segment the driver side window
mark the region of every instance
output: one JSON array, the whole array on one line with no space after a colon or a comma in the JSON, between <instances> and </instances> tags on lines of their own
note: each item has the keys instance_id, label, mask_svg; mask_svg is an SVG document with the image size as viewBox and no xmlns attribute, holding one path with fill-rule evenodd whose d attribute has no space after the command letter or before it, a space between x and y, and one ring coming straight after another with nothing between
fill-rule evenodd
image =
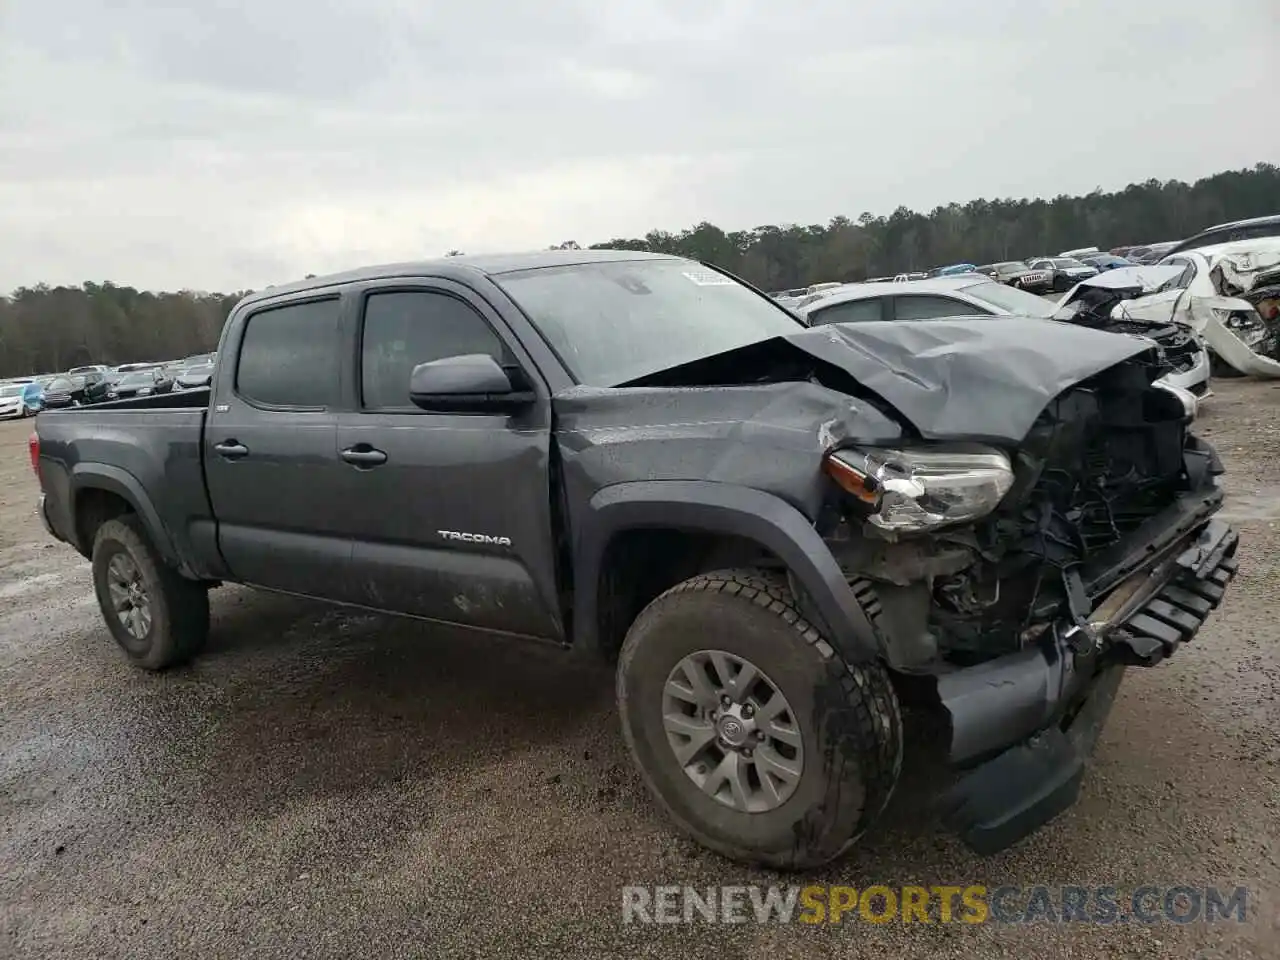
<instances>
[{"instance_id":1,"label":"driver side window","mask_svg":"<svg viewBox=\"0 0 1280 960\"><path fill-rule=\"evenodd\" d=\"M411 371L419 364L464 354L489 354L500 364L510 363L502 341L476 310L460 298L438 291L415 290L371 293L365 300L361 345L361 404L364 409L416 409L408 398Z\"/></svg>"}]
</instances>

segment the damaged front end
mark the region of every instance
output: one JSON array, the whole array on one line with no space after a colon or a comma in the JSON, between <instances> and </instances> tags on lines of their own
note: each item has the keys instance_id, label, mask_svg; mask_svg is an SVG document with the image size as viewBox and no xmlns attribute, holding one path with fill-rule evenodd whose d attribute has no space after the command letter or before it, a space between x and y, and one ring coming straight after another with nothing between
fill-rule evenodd
<instances>
[{"instance_id":1,"label":"damaged front end","mask_svg":"<svg viewBox=\"0 0 1280 960\"><path fill-rule=\"evenodd\" d=\"M1177 307L1183 291L1167 289L1181 274L1181 268L1172 266L1142 266L1108 271L1077 285L1061 301L1052 319L1105 331L1146 337L1158 345L1169 368L1163 379L1165 383L1189 390L1199 396L1207 392L1210 373L1210 365L1204 344L1189 322L1179 321Z\"/></svg>"},{"instance_id":2,"label":"damaged front end","mask_svg":"<svg viewBox=\"0 0 1280 960\"><path fill-rule=\"evenodd\" d=\"M1057 318L1084 322L1114 332L1134 332L1150 336L1167 349L1175 371L1168 379L1179 386L1191 386L1188 380L1199 382L1199 375L1189 374L1189 350L1177 339L1201 341L1212 357L1212 374L1220 376L1244 375L1265 378L1280 378L1280 240L1270 238L1233 244L1205 258L1212 295L1176 284L1185 268L1171 265L1122 268L1081 284L1064 297Z\"/></svg>"},{"instance_id":3,"label":"damaged front end","mask_svg":"<svg viewBox=\"0 0 1280 960\"><path fill-rule=\"evenodd\" d=\"M1223 471L1213 449L1187 432L1194 411L1184 392L1157 381L1165 367L1149 350L1088 379L1053 398L1018 447L998 453L1009 470L978 449L949 468L952 480L931 487L905 457L869 458L861 450L837 451L831 474L846 492L842 519L828 533L828 543L881 634L887 661L900 672L931 675L951 722L950 759L968 771L945 799L945 819L974 849L991 853L1015 841L1074 803L1087 758L1125 667L1156 665L1194 637L1235 573L1236 534L1213 517L1223 501L1216 477ZM940 520L932 529L884 520L895 490L911 494L916 508ZM967 490L959 493L958 476L967 477ZM963 515L968 503L978 519Z\"/></svg>"},{"instance_id":4,"label":"damaged front end","mask_svg":"<svg viewBox=\"0 0 1280 960\"><path fill-rule=\"evenodd\" d=\"M1187 323L1202 337L1220 360L1240 374L1265 378L1280 378L1280 241L1246 241L1248 249L1221 252L1212 259L1209 276L1217 297L1193 297L1187 307Z\"/></svg>"}]
</instances>

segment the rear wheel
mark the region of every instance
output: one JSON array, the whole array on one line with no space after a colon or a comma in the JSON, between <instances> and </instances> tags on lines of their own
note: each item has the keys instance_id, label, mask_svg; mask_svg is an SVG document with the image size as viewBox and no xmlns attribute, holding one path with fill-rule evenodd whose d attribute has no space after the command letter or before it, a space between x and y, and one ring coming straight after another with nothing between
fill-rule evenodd
<instances>
[{"instance_id":1,"label":"rear wheel","mask_svg":"<svg viewBox=\"0 0 1280 960\"><path fill-rule=\"evenodd\" d=\"M160 670L188 661L203 647L210 626L207 587L182 577L158 556L136 516L124 516L103 523L96 532L92 556L95 592L109 631L133 664L145 669Z\"/></svg>"},{"instance_id":2,"label":"rear wheel","mask_svg":"<svg viewBox=\"0 0 1280 960\"><path fill-rule=\"evenodd\" d=\"M681 583L648 605L629 630L618 665L618 702L624 735L646 784L676 823L701 844L735 860L781 868L813 867L835 858L855 842L886 806L898 776L902 753L900 708L883 666L847 664L801 615L783 577L765 571L739 570L704 574Z\"/></svg>"}]
</instances>

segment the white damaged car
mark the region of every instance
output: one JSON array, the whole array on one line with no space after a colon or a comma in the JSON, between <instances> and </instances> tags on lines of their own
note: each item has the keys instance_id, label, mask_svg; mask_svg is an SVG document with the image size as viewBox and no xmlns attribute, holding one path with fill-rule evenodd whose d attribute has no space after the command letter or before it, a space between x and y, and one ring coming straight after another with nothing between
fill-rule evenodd
<instances>
[{"instance_id":1,"label":"white damaged car","mask_svg":"<svg viewBox=\"0 0 1280 960\"><path fill-rule=\"evenodd\" d=\"M1160 265L1179 268L1179 274L1172 286L1182 295L1177 301L1176 318L1190 325L1211 348L1214 376L1280 377L1280 237L1266 237L1232 242L1178 253L1163 259Z\"/></svg>"},{"instance_id":2,"label":"white damaged car","mask_svg":"<svg viewBox=\"0 0 1280 960\"><path fill-rule=\"evenodd\" d=\"M1280 377L1280 238L1259 238L1182 252L1164 259L1159 265L1122 268L1085 281L1070 290L1059 304L1063 307L1080 299L1086 290L1104 287L1123 292L1115 311L1126 319L1156 324L1175 322L1191 329L1206 346L1213 376Z\"/></svg>"}]
</instances>

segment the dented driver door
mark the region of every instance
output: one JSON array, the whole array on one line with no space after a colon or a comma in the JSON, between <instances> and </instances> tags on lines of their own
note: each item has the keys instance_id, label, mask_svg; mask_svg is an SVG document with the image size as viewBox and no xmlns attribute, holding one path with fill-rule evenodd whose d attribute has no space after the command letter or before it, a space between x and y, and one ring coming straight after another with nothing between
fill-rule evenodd
<instances>
[{"instance_id":1,"label":"dented driver door","mask_svg":"<svg viewBox=\"0 0 1280 960\"><path fill-rule=\"evenodd\" d=\"M353 408L338 418L338 451L347 468L353 572L365 604L376 609L543 639L563 638L556 591L549 482L550 403L539 386L537 402L513 414L428 412L414 407L408 397L409 374L418 363L464 354L489 353L505 364L522 364L495 312L468 288L442 280L371 282L359 291L350 321L357 327Z\"/></svg>"}]
</instances>

